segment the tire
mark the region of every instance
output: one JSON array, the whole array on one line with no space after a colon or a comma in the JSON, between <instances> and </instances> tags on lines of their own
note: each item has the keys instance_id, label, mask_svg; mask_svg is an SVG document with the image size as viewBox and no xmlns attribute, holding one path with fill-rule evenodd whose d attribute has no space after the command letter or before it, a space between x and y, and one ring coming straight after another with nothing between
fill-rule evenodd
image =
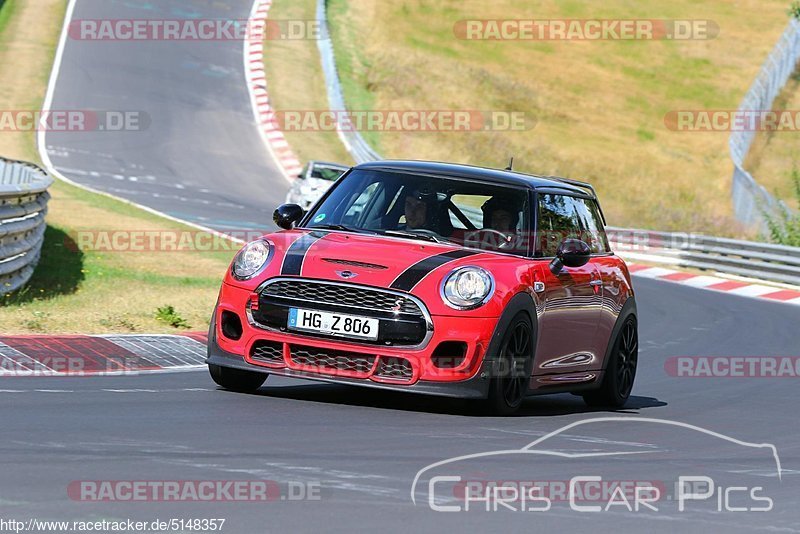
<instances>
[{"instance_id":1,"label":"tire","mask_svg":"<svg viewBox=\"0 0 800 534\"><path fill-rule=\"evenodd\" d=\"M519 409L527 394L533 365L533 355L535 344L531 322L526 313L520 312L512 320L504 334L497 357L499 368L491 380L488 397L485 402L485 409L489 414L504 416L511 415Z\"/></svg>"},{"instance_id":2,"label":"tire","mask_svg":"<svg viewBox=\"0 0 800 534\"><path fill-rule=\"evenodd\" d=\"M583 398L587 405L594 407L622 408L629 399L635 379L638 362L638 332L636 316L631 315L625 319L624 323L618 334L611 352L603 381L599 389L583 394Z\"/></svg>"},{"instance_id":3,"label":"tire","mask_svg":"<svg viewBox=\"0 0 800 534\"><path fill-rule=\"evenodd\" d=\"M269 374L241 370L209 364L209 373L216 384L228 390L243 393L248 393L256 391L265 381Z\"/></svg>"}]
</instances>

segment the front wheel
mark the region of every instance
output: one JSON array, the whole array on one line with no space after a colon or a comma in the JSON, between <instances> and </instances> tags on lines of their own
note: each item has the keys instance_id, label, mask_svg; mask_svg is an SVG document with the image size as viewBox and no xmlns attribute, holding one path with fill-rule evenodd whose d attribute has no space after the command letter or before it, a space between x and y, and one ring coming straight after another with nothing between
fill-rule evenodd
<instances>
[{"instance_id":1,"label":"front wheel","mask_svg":"<svg viewBox=\"0 0 800 534\"><path fill-rule=\"evenodd\" d=\"M236 369L210 364L208 366L211 377L215 383L224 388L235 392L248 393L256 391L265 381L269 376L266 374Z\"/></svg>"},{"instance_id":2,"label":"front wheel","mask_svg":"<svg viewBox=\"0 0 800 534\"><path fill-rule=\"evenodd\" d=\"M533 330L527 314L521 312L514 317L504 335L498 357L498 364L499 368L492 379L486 404L487 411L495 415L511 415L519 409L527 393L532 372L534 347Z\"/></svg>"},{"instance_id":3,"label":"front wheel","mask_svg":"<svg viewBox=\"0 0 800 534\"><path fill-rule=\"evenodd\" d=\"M635 316L628 316L619 332L612 351L601 387L595 391L589 392L583 395L584 400L590 407L602 407L619 408L625 405L630 396L635 379L638 361L638 335L637 322Z\"/></svg>"}]
</instances>

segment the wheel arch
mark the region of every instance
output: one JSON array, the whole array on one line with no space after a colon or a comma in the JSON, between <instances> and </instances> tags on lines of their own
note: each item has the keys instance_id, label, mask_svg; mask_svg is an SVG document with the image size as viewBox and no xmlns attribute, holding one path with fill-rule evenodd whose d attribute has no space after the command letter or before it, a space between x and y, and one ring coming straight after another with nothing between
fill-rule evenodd
<instances>
[{"instance_id":1,"label":"wheel arch","mask_svg":"<svg viewBox=\"0 0 800 534\"><path fill-rule=\"evenodd\" d=\"M638 330L638 314L635 299L632 295L625 302L612 330L604 356L602 367L604 372L607 368L608 364L619 333L627 319L632 316L637 320L637 332Z\"/></svg>"},{"instance_id":2,"label":"wheel arch","mask_svg":"<svg viewBox=\"0 0 800 534\"><path fill-rule=\"evenodd\" d=\"M532 345L535 358L536 342L538 338L538 318L535 303L533 298L528 292L519 292L512 297L504 309L496 325L485 355L484 361L497 361L497 357L501 346L504 335L514 317L519 313L522 312L528 315L532 328Z\"/></svg>"}]
</instances>

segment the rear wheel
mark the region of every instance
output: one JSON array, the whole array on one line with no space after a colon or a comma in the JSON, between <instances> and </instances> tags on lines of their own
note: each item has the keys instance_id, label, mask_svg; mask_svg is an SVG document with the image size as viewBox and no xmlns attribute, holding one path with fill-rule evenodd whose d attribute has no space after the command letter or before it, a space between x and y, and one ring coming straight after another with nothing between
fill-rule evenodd
<instances>
[{"instance_id":1,"label":"rear wheel","mask_svg":"<svg viewBox=\"0 0 800 534\"><path fill-rule=\"evenodd\" d=\"M514 317L504 335L498 357L499 368L490 385L486 407L489 412L495 415L511 415L519 409L528 391L529 383L532 372L534 343L531 323L526 313L519 313Z\"/></svg>"},{"instance_id":2,"label":"rear wheel","mask_svg":"<svg viewBox=\"0 0 800 534\"><path fill-rule=\"evenodd\" d=\"M245 393L256 391L265 381L268 377L267 374L236 369L209 364L209 372L215 383L228 390Z\"/></svg>"},{"instance_id":3,"label":"rear wheel","mask_svg":"<svg viewBox=\"0 0 800 534\"><path fill-rule=\"evenodd\" d=\"M638 361L638 335L637 322L635 316L628 316L619 332L607 366L603 382L599 389L582 395L588 406L618 408L624 406L630 396L635 379Z\"/></svg>"}]
</instances>

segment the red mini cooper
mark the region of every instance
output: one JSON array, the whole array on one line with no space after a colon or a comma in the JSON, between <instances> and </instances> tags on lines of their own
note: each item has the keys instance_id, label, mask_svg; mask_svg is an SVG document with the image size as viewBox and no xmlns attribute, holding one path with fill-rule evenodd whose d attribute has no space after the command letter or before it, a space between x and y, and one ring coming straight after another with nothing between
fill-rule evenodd
<instances>
[{"instance_id":1,"label":"red mini cooper","mask_svg":"<svg viewBox=\"0 0 800 534\"><path fill-rule=\"evenodd\" d=\"M282 205L274 212L275 223L283 229L247 244L236 256L222 284L209 335L208 364L213 381L227 389L252 392L261 386L269 374L435 395L481 399L493 414L509 414L518 409L527 395L570 392L580 395L592 406L621 407L629 398L636 374L638 351L637 312L629 273L624 262L609 249L603 216L592 186L571 180L451 164L408 161L381 161L359 165L346 172L308 213L295 204Z\"/></svg>"}]
</instances>

